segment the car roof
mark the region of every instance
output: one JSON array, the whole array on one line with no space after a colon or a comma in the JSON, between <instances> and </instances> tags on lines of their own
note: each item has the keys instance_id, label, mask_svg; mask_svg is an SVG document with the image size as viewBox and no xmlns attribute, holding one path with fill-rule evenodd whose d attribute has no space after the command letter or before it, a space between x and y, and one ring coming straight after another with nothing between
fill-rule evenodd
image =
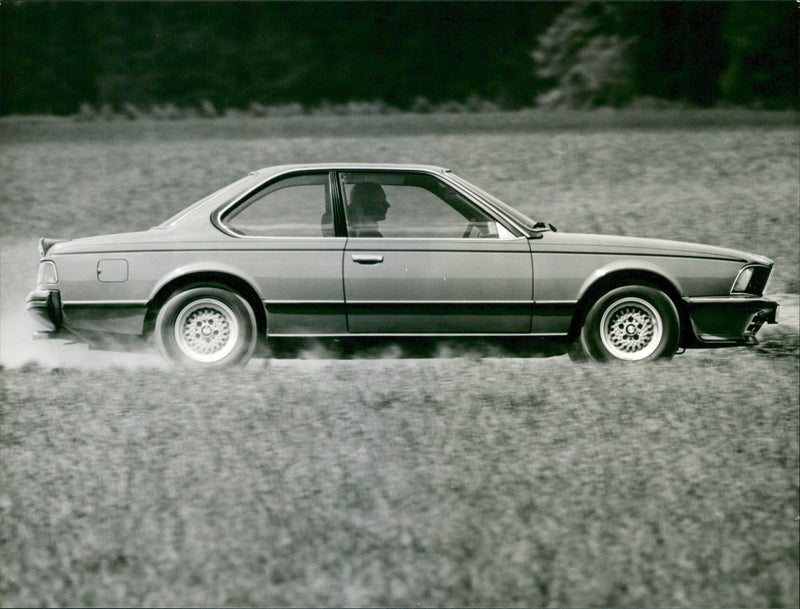
<instances>
[{"instance_id":1,"label":"car roof","mask_svg":"<svg viewBox=\"0 0 800 609\"><path fill-rule=\"evenodd\" d=\"M265 176L275 175L292 171L305 170L328 170L377 171L422 171L440 173L445 173L451 170L440 166L417 164L379 163L365 163L323 163L291 164L265 167L254 172Z\"/></svg>"}]
</instances>

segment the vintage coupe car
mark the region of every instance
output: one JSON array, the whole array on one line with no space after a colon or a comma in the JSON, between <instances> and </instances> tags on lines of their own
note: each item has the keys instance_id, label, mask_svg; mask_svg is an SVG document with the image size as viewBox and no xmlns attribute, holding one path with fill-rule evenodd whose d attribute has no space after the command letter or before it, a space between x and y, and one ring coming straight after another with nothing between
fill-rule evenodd
<instances>
[{"instance_id":1,"label":"vintage coupe car","mask_svg":"<svg viewBox=\"0 0 800 609\"><path fill-rule=\"evenodd\" d=\"M762 323L776 323L777 303L761 297L774 263L763 256L719 247L662 240L556 232L552 225L531 219L444 168L419 165L367 164L314 164L271 167L254 172L199 201L157 227L146 231L67 240L41 239L37 289L27 297L28 311L47 328L36 337L68 338L103 348L109 336L152 337L163 356L179 364L209 367L244 364L260 346L280 337L545 337L564 344L571 354L597 360L639 361L672 356L679 348L752 344Z\"/></svg>"}]
</instances>

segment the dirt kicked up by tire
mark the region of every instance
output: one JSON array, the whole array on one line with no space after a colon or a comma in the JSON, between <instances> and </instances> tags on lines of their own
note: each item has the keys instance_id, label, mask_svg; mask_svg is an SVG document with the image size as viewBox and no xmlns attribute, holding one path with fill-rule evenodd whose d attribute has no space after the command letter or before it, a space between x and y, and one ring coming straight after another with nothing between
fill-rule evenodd
<instances>
[{"instance_id":1,"label":"dirt kicked up by tire","mask_svg":"<svg viewBox=\"0 0 800 609\"><path fill-rule=\"evenodd\" d=\"M257 323L251 307L244 298L233 292L219 287L195 286L174 293L159 311L156 321L155 338L159 351L170 361L180 366L216 368L244 365L251 357L257 342Z\"/></svg>"}]
</instances>

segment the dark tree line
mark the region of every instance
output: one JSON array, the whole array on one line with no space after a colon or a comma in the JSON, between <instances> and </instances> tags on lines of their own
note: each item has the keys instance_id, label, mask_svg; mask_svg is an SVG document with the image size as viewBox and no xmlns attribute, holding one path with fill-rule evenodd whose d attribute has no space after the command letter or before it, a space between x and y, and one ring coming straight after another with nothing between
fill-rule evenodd
<instances>
[{"instance_id":1,"label":"dark tree line","mask_svg":"<svg viewBox=\"0 0 800 609\"><path fill-rule=\"evenodd\" d=\"M721 102L744 105L757 104L769 107L796 107L798 90L798 10L791 2L633 2L629 3L575 3L565 8L538 39L534 54L537 72L551 99L575 105L623 105L636 96L685 101L699 106L709 106Z\"/></svg>"},{"instance_id":2,"label":"dark tree line","mask_svg":"<svg viewBox=\"0 0 800 609\"><path fill-rule=\"evenodd\" d=\"M181 106L196 106L207 99L218 109L297 102L307 105L374 100L405 109L421 96L435 102L483 98L507 109L529 106L543 99L574 105L623 105L639 95L708 106L722 102L795 108L798 89L798 10L793 2L778 2L648 2L575 4L542 2L97 2L4 2L0 5L1 67L0 113L74 113L81 103L141 106L169 102Z\"/></svg>"}]
</instances>

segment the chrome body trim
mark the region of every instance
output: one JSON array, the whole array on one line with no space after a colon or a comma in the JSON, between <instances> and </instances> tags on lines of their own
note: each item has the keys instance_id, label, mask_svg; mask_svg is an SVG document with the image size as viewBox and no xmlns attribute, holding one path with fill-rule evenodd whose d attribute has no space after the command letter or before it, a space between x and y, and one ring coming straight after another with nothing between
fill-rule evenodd
<instances>
[{"instance_id":1,"label":"chrome body trim","mask_svg":"<svg viewBox=\"0 0 800 609\"><path fill-rule=\"evenodd\" d=\"M544 305L548 306L551 305L573 305L577 304L578 300L576 299L570 299L568 300L534 300L533 303L535 305L539 304L540 305Z\"/></svg>"},{"instance_id":2,"label":"chrome body trim","mask_svg":"<svg viewBox=\"0 0 800 609\"><path fill-rule=\"evenodd\" d=\"M337 305L344 304L345 300L278 300L262 299L262 303L265 305L273 304L278 305L302 305L333 304Z\"/></svg>"},{"instance_id":3,"label":"chrome body trim","mask_svg":"<svg viewBox=\"0 0 800 609\"><path fill-rule=\"evenodd\" d=\"M219 230L229 236L238 239L299 239L303 240L308 239L333 239L338 238L334 235L333 237L314 236L302 237L270 237L254 235L246 235L237 233L228 228L221 220L223 215L233 208L279 179L291 176L295 174L300 175L310 175L314 174L323 175L330 175L331 169L318 169L312 168L306 169L298 168L290 169L270 175L245 192L234 199L224 204L212 212L210 218L212 225Z\"/></svg>"},{"instance_id":4,"label":"chrome body trim","mask_svg":"<svg viewBox=\"0 0 800 609\"><path fill-rule=\"evenodd\" d=\"M108 307L120 307L145 306L148 304L148 300L71 300L61 302L65 306L85 306Z\"/></svg>"},{"instance_id":5,"label":"chrome body trim","mask_svg":"<svg viewBox=\"0 0 800 609\"><path fill-rule=\"evenodd\" d=\"M434 305L450 306L453 305L532 305L537 304L531 300L352 300L348 299L344 303L355 305Z\"/></svg>"},{"instance_id":6,"label":"chrome body trim","mask_svg":"<svg viewBox=\"0 0 800 609\"><path fill-rule=\"evenodd\" d=\"M773 302L763 297L744 293L737 293L730 296L714 296L692 297L683 297L683 301L689 305L723 305L727 304L736 305L749 305L754 303Z\"/></svg>"},{"instance_id":7,"label":"chrome body trim","mask_svg":"<svg viewBox=\"0 0 800 609\"><path fill-rule=\"evenodd\" d=\"M333 338L350 338L357 339L367 337L385 337L402 338L425 337L445 337L449 338L474 337L496 338L498 339L518 337L563 337L567 336L567 332L561 333L453 333L318 333L296 334L269 334L267 338L302 338L306 337Z\"/></svg>"},{"instance_id":8,"label":"chrome body trim","mask_svg":"<svg viewBox=\"0 0 800 609\"><path fill-rule=\"evenodd\" d=\"M336 304L381 305L385 304L400 305L445 305L447 306L455 304L474 305L491 305L496 304L501 305L505 304L518 305L573 305L577 303L577 300L561 301L507 300L282 300L262 299L263 304L290 304L303 305L307 304L311 305L318 304Z\"/></svg>"},{"instance_id":9,"label":"chrome body trim","mask_svg":"<svg viewBox=\"0 0 800 609\"><path fill-rule=\"evenodd\" d=\"M351 259L355 262L361 264L380 264L385 260L383 255L357 254L352 254Z\"/></svg>"},{"instance_id":10,"label":"chrome body trim","mask_svg":"<svg viewBox=\"0 0 800 609\"><path fill-rule=\"evenodd\" d=\"M273 182L293 175L334 173L351 171L352 172L378 172L421 173L433 176L449 185L496 221L512 232L517 237L531 237L530 231L488 201L477 192L467 187L468 181L461 179L457 180L451 179L449 170L432 166L420 166L352 164L332 164L323 166L288 166L282 171L270 174L261 182L233 200L224 204L212 212L210 218L213 226L230 237L247 240L258 239L307 239L311 238L330 239L337 237L270 237L238 234L226 227L221 219L228 211ZM331 200L335 211L341 203L339 197L334 195L332 189ZM435 237L409 238L410 239L419 239L442 240ZM453 238L454 241L470 241L469 238ZM331 189L338 180L331 179Z\"/></svg>"},{"instance_id":11,"label":"chrome body trim","mask_svg":"<svg viewBox=\"0 0 800 609\"><path fill-rule=\"evenodd\" d=\"M488 211L490 215L496 220L498 215L505 220L500 223L508 228L507 223L514 227L513 231L518 236L523 236L527 238L534 238L534 231L523 225L483 196L479 188L463 178L458 177L447 179L450 176L446 176L445 181L450 185L463 194L468 194L471 201L478 204L484 211Z\"/></svg>"}]
</instances>

